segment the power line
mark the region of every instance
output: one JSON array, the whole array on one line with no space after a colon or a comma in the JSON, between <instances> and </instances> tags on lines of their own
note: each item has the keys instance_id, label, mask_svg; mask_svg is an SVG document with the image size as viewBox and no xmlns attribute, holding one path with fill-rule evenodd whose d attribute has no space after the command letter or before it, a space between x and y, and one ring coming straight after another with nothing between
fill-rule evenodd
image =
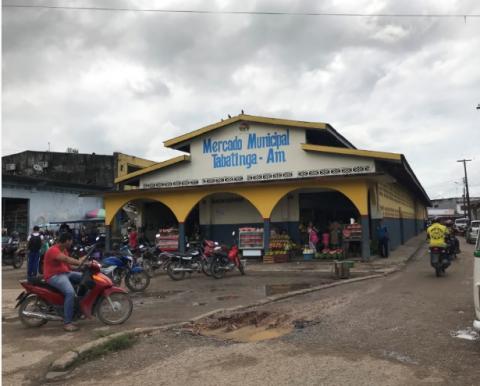
<instances>
[{"instance_id":1,"label":"power line","mask_svg":"<svg viewBox=\"0 0 480 386\"><path fill-rule=\"evenodd\" d=\"M184 10L166 9L144 8L134 8L94 7L65 6L43 5L7 4L2 4L2 8L28 8L47 9L70 10L101 11L128 12L151 12L162 13L185 14L216 15L248 15L271 16L303 16L326 17L371 17L394 18L461 18L465 20L468 18L480 18L480 14L417 14L413 13L403 14L394 13L392 14L380 13L376 14L356 13L342 13L320 12L286 12L264 11L226 11L204 10Z\"/></svg>"}]
</instances>

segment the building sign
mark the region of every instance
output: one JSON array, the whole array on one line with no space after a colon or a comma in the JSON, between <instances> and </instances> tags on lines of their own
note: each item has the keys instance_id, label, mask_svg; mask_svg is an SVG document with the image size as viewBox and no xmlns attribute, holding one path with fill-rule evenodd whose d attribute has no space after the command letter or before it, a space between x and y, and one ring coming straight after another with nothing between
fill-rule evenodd
<instances>
[{"instance_id":1,"label":"building sign","mask_svg":"<svg viewBox=\"0 0 480 386\"><path fill-rule=\"evenodd\" d=\"M276 131L272 133L267 133L267 135L257 135L257 133L248 133L247 139L236 136L232 138L223 140L214 140L210 137L203 140L203 154L210 155L213 169L221 168L242 167L249 170L253 165L283 163L287 162L286 152L282 149L290 145L290 132L288 128L285 134L280 134Z\"/></svg>"},{"instance_id":2,"label":"building sign","mask_svg":"<svg viewBox=\"0 0 480 386\"><path fill-rule=\"evenodd\" d=\"M373 159L330 154L313 153L302 150L301 145L306 142L306 134L304 129L250 124L251 125L240 124L230 126L194 139L190 144L190 160L141 177L140 187L144 189L156 189L225 184L250 183L299 179L368 174L375 173L375 163Z\"/></svg>"}]
</instances>

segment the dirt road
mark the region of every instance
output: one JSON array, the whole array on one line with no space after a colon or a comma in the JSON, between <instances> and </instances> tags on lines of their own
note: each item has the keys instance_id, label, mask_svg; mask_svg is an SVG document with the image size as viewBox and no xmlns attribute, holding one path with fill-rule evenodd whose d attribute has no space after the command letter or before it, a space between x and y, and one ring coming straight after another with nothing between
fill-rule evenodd
<instances>
[{"instance_id":1,"label":"dirt road","mask_svg":"<svg viewBox=\"0 0 480 386\"><path fill-rule=\"evenodd\" d=\"M132 348L79 367L72 372L67 382L78 385L98 384L193 385L256 385L261 384L294 385L480 385L480 342L455 337L459 332L470 329L473 316L472 293L472 246L461 244L464 251L448 270L446 277L436 278L425 250L401 272L383 279L334 288L288 299L261 307L255 311L287 315L307 321L279 338L257 342L239 343L177 331L171 331L142 339Z\"/></svg>"}]
</instances>

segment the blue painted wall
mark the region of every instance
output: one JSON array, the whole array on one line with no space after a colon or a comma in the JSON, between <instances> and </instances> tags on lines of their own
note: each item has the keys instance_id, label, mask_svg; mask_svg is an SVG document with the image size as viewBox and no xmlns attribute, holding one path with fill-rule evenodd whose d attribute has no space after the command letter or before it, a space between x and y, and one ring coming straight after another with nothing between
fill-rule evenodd
<instances>
[{"instance_id":1,"label":"blue painted wall","mask_svg":"<svg viewBox=\"0 0 480 386\"><path fill-rule=\"evenodd\" d=\"M415 236L423 230L423 220L407 219L402 220L395 218L384 218L383 222L387 227L389 234L390 238L389 249L393 250L402 244L402 231L403 233L403 243L407 242L411 238ZM376 241L378 240L376 232L380 220L372 220L372 239ZM403 223L403 232L402 227L401 220Z\"/></svg>"}]
</instances>

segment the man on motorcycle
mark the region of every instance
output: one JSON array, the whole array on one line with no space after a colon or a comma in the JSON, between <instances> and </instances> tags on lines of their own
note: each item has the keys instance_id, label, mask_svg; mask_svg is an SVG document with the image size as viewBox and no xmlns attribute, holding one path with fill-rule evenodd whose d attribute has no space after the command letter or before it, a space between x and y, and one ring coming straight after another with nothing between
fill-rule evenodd
<instances>
[{"instance_id":1,"label":"man on motorcycle","mask_svg":"<svg viewBox=\"0 0 480 386\"><path fill-rule=\"evenodd\" d=\"M432 223L427 230L427 235L429 242L430 247L435 247L446 248L446 243L445 238L448 233L448 229L445 225L441 224L440 220L437 218L435 218Z\"/></svg>"},{"instance_id":2,"label":"man on motorcycle","mask_svg":"<svg viewBox=\"0 0 480 386\"><path fill-rule=\"evenodd\" d=\"M47 283L64 294L64 330L70 332L78 330L78 327L72 323L74 308L75 292L72 284L78 284L83 276L80 272L72 272L69 266L79 266L85 261L86 257L77 260L68 256L68 250L71 246L73 241L71 233L65 232L60 235L58 243L49 248L45 254L44 261L44 278Z\"/></svg>"}]
</instances>

